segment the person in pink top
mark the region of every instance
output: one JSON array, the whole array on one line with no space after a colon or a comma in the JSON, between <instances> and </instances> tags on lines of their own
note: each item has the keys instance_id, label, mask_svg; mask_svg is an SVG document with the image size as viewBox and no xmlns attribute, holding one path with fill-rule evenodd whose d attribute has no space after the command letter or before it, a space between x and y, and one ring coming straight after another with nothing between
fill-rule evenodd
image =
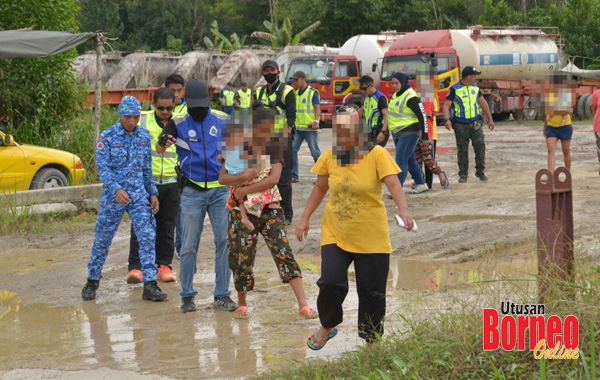
<instances>
[{"instance_id":1,"label":"person in pink top","mask_svg":"<svg viewBox=\"0 0 600 380\"><path fill-rule=\"evenodd\" d=\"M593 128L595 134L597 145L597 152L599 163L600 161L600 89L593 92L591 103L592 110L594 115ZM600 169L599 172L600 175Z\"/></svg>"}]
</instances>

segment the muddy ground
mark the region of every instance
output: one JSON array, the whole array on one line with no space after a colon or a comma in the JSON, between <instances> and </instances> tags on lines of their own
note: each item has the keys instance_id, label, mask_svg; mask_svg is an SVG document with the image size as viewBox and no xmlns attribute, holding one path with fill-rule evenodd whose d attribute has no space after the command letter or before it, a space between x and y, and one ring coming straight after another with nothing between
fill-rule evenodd
<instances>
[{"instance_id":1,"label":"muddy ground","mask_svg":"<svg viewBox=\"0 0 600 380\"><path fill-rule=\"evenodd\" d=\"M276 269L264 245L260 245L256 264L257 288L263 291L249 294L250 320L241 322L232 318L232 314L211 308L214 272L212 232L208 225L202 239L195 282L199 309L196 313L180 314L179 283L161 284L169 297L167 302L153 303L141 300L142 285L126 285L129 222L124 220L113 243L96 301L82 302L80 292L86 278L86 265L93 239L93 225L87 225L72 233L28 236L2 236L0 247L0 377L4 379L85 379L244 378L270 369L286 367L298 359L328 360L362 344L356 336L357 297L352 290L345 303L346 320L340 327L340 334L321 351L313 352L306 348L306 339L319 325L318 320L304 320L296 312L297 307L290 289L279 282ZM403 328L399 313L413 312L411 299L425 295L431 307L463 290L459 285L502 275L519 276L536 271L537 265L533 252L535 241L535 173L546 165L546 149L539 125L519 126L511 122L498 125L495 132L486 132L488 183L482 183L474 176L473 155L470 151L472 173L467 184L458 184L454 135L450 132L440 131L438 161L451 180L451 188L443 191L437 182L428 193L407 196L410 211L419 224L419 233L407 233L392 224L393 202L385 197L394 249L388 287L388 331ZM573 191L577 254L595 256L598 252L598 163L591 125L579 121L576 125L573 143ZM306 292L310 303L315 306L319 271L319 248L321 207L313 217L308 240L302 243L291 237L292 248L303 269ZM303 146L300 156L300 183L294 185L294 203L297 221L312 187L311 160L307 147ZM322 130L319 137L321 148L331 145L331 130ZM180 263L175 258L173 270L178 271Z\"/></svg>"}]
</instances>

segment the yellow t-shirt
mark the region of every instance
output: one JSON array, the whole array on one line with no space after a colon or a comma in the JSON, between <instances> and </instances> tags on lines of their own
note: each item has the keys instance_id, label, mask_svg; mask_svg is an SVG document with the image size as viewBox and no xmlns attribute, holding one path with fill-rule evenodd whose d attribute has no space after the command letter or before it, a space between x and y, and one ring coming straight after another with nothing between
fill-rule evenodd
<instances>
[{"instance_id":1,"label":"yellow t-shirt","mask_svg":"<svg viewBox=\"0 0 600 380\"><path fill-rule=\"evenodd\" d=\"M559 114L553 114L550 120L548 121L547 126L555 127L559 127L569 125L571 125L571 114L567 114L565 119L565 115ZM564 122L563 124L563 120L564 118Z\"/></svg>"},{"instance_id":2,"label":"yellow t-shirt","mask_svg":"<svg viewBox=\"0 0 600 380\"><path fill-rule=\"evenodd\" d=\"M392 248L389 234L386 207L382 200L382 179L389 175L397 175L401 170L386 150L380 146L375 146L362 160L355 164L342 167L333 156L331 148L324 152L310 171L315 175L329 175L328 180L330 195L324 209L322 225L321 245L334 244L346 251L354 253L391 253Z\"/></svg>"}]
</instances>

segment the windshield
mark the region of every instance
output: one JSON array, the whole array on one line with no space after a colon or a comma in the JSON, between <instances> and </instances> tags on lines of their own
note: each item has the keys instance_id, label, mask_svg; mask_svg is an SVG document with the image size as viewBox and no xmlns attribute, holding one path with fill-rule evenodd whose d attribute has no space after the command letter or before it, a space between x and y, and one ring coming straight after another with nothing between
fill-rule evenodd
<instances>
[{"instance_id":1,"label":"windshield","mask_svg":"<svg viewBox=\"0 0 600 380\"><path fill-rule=\"evenodd\" d=\"M322 57L315 59L303 59L293 60L290 65L286 79L286 82L291 83L293 74L298 71L303 71L306 75L307 83L330 84L334 65L333 57L331 58Z\"/></svg>"},{"instance_id":2,"label":"windshield","mask_svg":"<svg viewBox=\"0 0 600 380\"><path fill-rule=\"evenodd\" d=\"M423 63L423 59L427 60L427 57L422 55L416 55L414 56L388 57L384 58L382 63L381 80L387 81L391 80L393 73L398 72L404 73L411 79L415 79L417 73L430 73L430 65L427 61Z\"/></svg>"}]
</instances>

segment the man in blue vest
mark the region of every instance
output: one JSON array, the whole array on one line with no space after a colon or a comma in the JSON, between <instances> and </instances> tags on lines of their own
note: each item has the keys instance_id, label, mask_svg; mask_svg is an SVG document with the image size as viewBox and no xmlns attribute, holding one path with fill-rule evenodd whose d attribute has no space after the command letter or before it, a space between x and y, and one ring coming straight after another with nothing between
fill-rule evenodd
<instances>
[{"instance_id":1,"label":"man in blue vest","mask_svg":"<svg viewBox=\"0 0 600 380\"><path fill-rule=\"evenodd\" d=\"M481 181L488 181L485 172L485 143L481 117L482 109L488 118L489 129L493 130L495 126L488 105L476 83L477 77L481 72L471 66L466 66L462 72L461 80L450 88L444 104L443 112L445 120L445 125L448 130L454 129L457 147L457 157L459 169L459 183L467 182L469 161L468 156L469 140L471 140L475 153L476 175ZM450 120L450 111L452 107L454 123Z\"/></svg>"},{"instance_id":2,"label":"man in blue vest","mask_svg":"<svg viewBox=\"0 0 600 380\"><path fill-rule=\"evenodd\" d=\"M215 282L213 307L233 312L238 305L231 300L229 288L231 273L228 262L227 249L228 212L226 208L226 202L228 195L228 186L223 186L218 182L221 166L217 159L220 152L222 133L225 127L226 115L210 109L209 93L206 84L196 79L187 82L185 91L189 115L183 119L173 119L167 125L156 146L156 152L160 154L166 152L175 142L179 166L186 180L181 195L181 220L182 242L180 268L180 275L182 304L181 309L183 313L196 310L194 298L197 293L193 287L193 277L196 272L197 256L205 217L208 212L212 227L216 249L215 256Z\"/></svg>"}]
</instances>

